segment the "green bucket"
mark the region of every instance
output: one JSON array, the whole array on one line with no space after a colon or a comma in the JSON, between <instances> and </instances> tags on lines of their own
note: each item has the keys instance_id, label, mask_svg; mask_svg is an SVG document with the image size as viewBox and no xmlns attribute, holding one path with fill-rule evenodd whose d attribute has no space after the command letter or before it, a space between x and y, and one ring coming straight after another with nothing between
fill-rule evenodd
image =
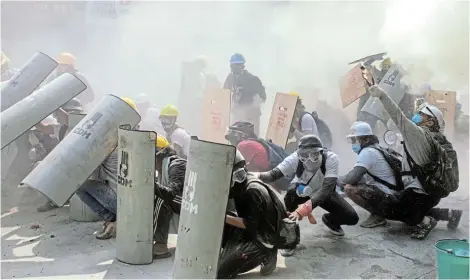
<instances>
[{"instance_id":1,"label":"green bucket","mask_svg":"<svg viewBox=\"0 0 470 280\"><path fill-rule=\"evenodd\" d=\"M444 239L445 240L440 240L435 243L436 253L437 254L436 261L437 265L438 279L469 279L469 242L466 240Z\"/></svg>"}]
</instances>

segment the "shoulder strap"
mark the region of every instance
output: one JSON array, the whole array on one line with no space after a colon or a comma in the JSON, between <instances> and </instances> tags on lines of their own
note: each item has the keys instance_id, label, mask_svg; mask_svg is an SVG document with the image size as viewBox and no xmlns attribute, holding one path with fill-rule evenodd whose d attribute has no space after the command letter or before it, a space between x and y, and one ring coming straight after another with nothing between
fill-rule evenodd
<instances>
[{"instance_id":1,"label":"shoulder strap","mask_svg":"<svg viewBox=\"0 0 470 280\"><path fill-rule=\"evenodd\" d=\"M407 157L407 161L410 167L410 171L404 171L403 170L402 175L409 175L413 176L413 178L417 177L417 174L415 168L416 163L415 162L409 153L404 142L405 141L401 141L402 144L404 148L405 153Z\"/></svg>"},{"instance_id":2,"label":"shoulder strap","mask_svg":"<svg viewBox=\"0 0 470 280\"><path fill-rule=\"evenodd\" d=\"M326 163L328 150L326 149L325 149L321 152L323 153L321 166L321 170L323 174L324 176L326 172Z\"/></svg>"},{"instance_id":3,"label":"shoulder strap","mask_svg":"<svg viewBox=\"0 0 470 280\"><path fill-rule=\"evenodd\" d=\"M395 189L396 187L395 185L391 184L380 178L372 174L368 171L367 170L367 174L372 177L375 181L380 183L386 186L391 189ZM385 159L386 159L385 151L381 148L372 146L369 147L372 148L380 152Z\"/></svg>"}]
</instances>

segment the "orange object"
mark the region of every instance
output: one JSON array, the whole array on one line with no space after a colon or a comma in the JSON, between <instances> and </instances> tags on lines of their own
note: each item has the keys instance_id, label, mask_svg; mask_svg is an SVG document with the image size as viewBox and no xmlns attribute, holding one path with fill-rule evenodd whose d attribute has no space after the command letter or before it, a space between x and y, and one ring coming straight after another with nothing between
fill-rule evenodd
<instances>
[{"instance_id":1,"label":"orange object","mask_svg":"<svg viewBox=\"0 0 470 280\"><path fill-rule=\"evenodd\" d=\"M303 217L307 216L310 223L312 224L316 224L317 222L312 213L310 213L314 210L312 208L312 204L311 200L308 200L308 201L301 205L296 209L296 212L302 217Z\"/></svg>"}]
</instances>

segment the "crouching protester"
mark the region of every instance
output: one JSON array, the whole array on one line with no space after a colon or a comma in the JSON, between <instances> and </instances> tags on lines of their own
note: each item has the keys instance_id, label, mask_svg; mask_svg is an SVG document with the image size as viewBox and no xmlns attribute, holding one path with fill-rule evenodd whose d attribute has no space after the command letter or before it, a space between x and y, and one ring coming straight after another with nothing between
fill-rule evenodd
<instances>
[{"instance_id":1,"label":"crouching protester","mask_svg":"<svg viewBox=\"0 0 470 280\"><path fill-rule=\"evenodd\" d=\"M380 146L378 138L373 134L371 126L365 122L355 122L351 128L350 133L347 137L348 142L352 145L353 152L357 154L357 161L352 170L346 176L341 176L338 180L338 186L343 187L346 195L354 202L371 213L367 220L361 223L360 226L366 228L372 228L385 225L387 222L386 217L390 217L390 211L393 211L397 203L396 195L398 191L403 189L403 184L401 180L401 156Z\"/></svg>"},{"instance_id":2,"label":"crouching protester","mask_svg":"<svg viewBox=\"0 0 470 280\"><path fill-rule=\"evenodd\" d=\"M154 237L153 254L155 259L167 258L171 256L168 246L168 238L172 216L175 214L180 214L186 167L186 160L178 156L176 151L170 146L168 141L163 137L157 135L156 146L156 167L158 174L154 184L155 196L154 225Z\"/></svg>"},{"instance_id":3,"label":"crouching protester","mask_svg":"<svg viewBox=\"0 0 470 280\"><path fill-rule=\"evenodd\" d=\"M226 216L226 223L222 243L222 251L220 256L217 277L219 279L235 278L239 274L244 273L261 265L260 273L264 276L271 274L276 269L277 257L277 250L294 248L300 242L300 231L296 222L290 220L286 209L281 199L273 188L265 184L246 170L246 163L241 153L237 151L233 169L232 181L229 196L235 203L236 213L231 213Z\"/></svg>"},{"instance_id":4,"label":"crouching protester","mask_svg":"<svg viewBox=\"0 0 470 280\"><path fill-rule=\"evenodd\" d=\"M236 146L247 162L246 167L249 172L262 172L271 170L283 161L286 157L286 155L283 148L269 141L260 138L255 134L254 125L253 123L242 121L238 121L228 127L228 131L225 137L232 145ZM273 186L279 191L286 191L289 185L291 179L282 178L274 182Z\"/></svg>"},{"instance_id":5,"label":"crouching protester","mask_svg":"<svg viewBox=\"0 0 470 280\"><path fill-rule=\"evenodd\" d=\"M407 119L394 101L378 86L370 87L371 96L378 98L402 134L404 141L404 154L402 164L402 178L405 189L397 194L398 203L393 214L393 218L415 227L410 237L417 239L424 239L434 228L439 220L448 221L448 229L455 229L458 225L462 214L461 210L434 208L441 199L448 196L450 192L457 190L459 182L457 155L451 144L442 133L444 126L444 118L442 112L437 108L426 103L422 104L411 120Z\"/></svg>"},{"instance_id":6,"label":"crouching protester","mask_svg":"<svg viewBox=\"0 0 470 280\"><path fill-rule=\"evenodd\" d=\"M85 204L105 222L102 230L96 234L96 238L101 240L114 238L116 234L117 193L117 178L118 158L117 149L112 152L98 168L90 178L86 180L78 190L76 194L81 200Z\"/></svg>"},{"instance_id":7,"label":"crouching protester","mask_svg":"<svg viewBox=\"0 0 470 280\"><path fill-rule=\"evenodd\" d=\"M318 205L330 213L323 214L322 220L332 233L339 236L343 236L344 232L341 225L353 225L357 224L359 217L351 205L335 191L339 168L339 160L336 154L322 147L322 144L318 136L312 135L306 135L300 139L298 149L295 153L288 157L277 167L270 171L259 174L259 178L265 182L271 182L284 176L295 175L290 187L284 199L285 204L290 214L291 219L296 221L306 216L309 218L310 223L317 223L311 213ZM281 251L282 256L289 256L293 254L294 249Z\"/></svg>"}]
</instances>

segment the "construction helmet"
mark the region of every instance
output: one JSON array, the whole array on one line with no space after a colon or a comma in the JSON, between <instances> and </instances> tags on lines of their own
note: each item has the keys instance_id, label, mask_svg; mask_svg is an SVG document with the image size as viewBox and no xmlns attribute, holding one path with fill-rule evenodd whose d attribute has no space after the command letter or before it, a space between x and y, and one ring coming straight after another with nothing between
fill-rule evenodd
<instances>
[{"instance_id":1,"label":"construction helmet","mask_svg":"<svg viewBox=\"0 0 470 280\"><path fill-rule=\"evenodd\" d=\"M290 95L297 96L299 100L303 100L302 99L299 93L292 91L288 93Z\"/></svg>"},{"instance_id":2,"label":"construction helmet","mask_svg":"<svg viewBox=\"0 0 470 280\"><path fill-rule=\"evenodd\" d=\"M162 149L167 147L169 146L169 142L168 141L165 137L158 135L157 136L155 144L156 148Z\"/></svg>"},{"instance_id":3,"label":"construction helmet","mask_svg":"<svg viewBox=\"0 0 470 280\"><path fill-rule=\"evenodd\" d=\"M160 112L160 116L172 117L176 117L179 115L179 111L178 111L177 107L171 104L167 104L162 108Z\"/></svg>"},{"instance_id":4,"label":"construction helmet","mask_svg":"<svg viewBox=\"0 0 470 280\"><path fill-rule=\"evenodd\" d=\"M132 99L125 97L120 98L125 102L131 107L135 110L136 110L136 106L135 102Z\"/></svg>"},{"instance_id":5,"label":"construction helmet","mask_svg":"<svg viewBox=\"0 0 470 280\"><path fill-rule=\"evenodd\" d=\"M1 66L10 62L10 59L5 55L3 51L1 53L0 51L0 56Z\"/></svg>"},{"instance_id":6,"label":"construction helmet","mask_svg":"<svg viewBox=\"0 0 470 280\"><path fill-rule=\"evenodd\" d=\"M239 53L236 53L232 55L230 59L230 64L243 64L245 63L245 59L243 55Z\"/></svg>"},{"instance_id":7,"label":"construction helmet","mask_svg":"<svg viewBox=\"0 0 470 280\"><path fill-rule=\"evenodd\" d=\"M76 57L69 53L63 52L64 53L60 53L57 57L57 62L60 64L75 66Z\"/></svg>"},{"instance_id":8,"label":"construction helmet","mask_svg":"<svg viewBox=\"0 0 470 280\"><path fill-rule=\"evenodd\" d=\"M391 67L392 63L391 59L389 58L387 58L383 60L381 64L382 69L384 67L389 67L387 68Z\"/></svg>"}]
</instances>

